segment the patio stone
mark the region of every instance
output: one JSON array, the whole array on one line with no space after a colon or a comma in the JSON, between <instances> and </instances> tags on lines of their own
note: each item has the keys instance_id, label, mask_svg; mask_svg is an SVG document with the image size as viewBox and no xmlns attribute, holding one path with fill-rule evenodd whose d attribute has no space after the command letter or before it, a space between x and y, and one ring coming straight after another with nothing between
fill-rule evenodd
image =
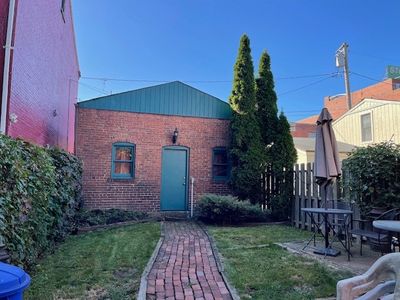
<instances>
[{"instance_id":1,"label":"patio stone","mask_svg":"<svg viewBox=\"0 0 400 300\"><path fill-rule=\"evenodd\" d=\"M170 299L232 299L228 289L218 269L216 260L213 253L212 247L207 235L200 226L192 222L166 222L164 225L164 239L155 261L148 275L148 282L146 294L148 299L154 299L154 295L158 299L164 297Z\"/></svg>"}]
</instances>

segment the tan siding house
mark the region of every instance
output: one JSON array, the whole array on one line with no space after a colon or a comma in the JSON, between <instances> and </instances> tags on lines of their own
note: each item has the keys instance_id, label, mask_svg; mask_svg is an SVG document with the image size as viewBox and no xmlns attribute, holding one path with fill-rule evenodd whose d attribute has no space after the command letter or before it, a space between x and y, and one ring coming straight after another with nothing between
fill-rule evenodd
<instances>
[{"instance_id":1,"label":"tan siding house","mask_svg":"<svg viewBox=\"0 0 400 300\"><path fill-rule=\"evenodd\" d=\"M337 140L346 143L361 147L367 145L391 140L396 143L400 143L400 102L370 99L365 99L358 104L335 121L334 120L333 127Z\"/></svg>"},{"instance_id":2,"label":"tan siding house","mask_svg":"<svg viewBox=\"0 0 400 300\"><path fill-rule=\"evenodd\" d=\"M300 164L304 163L305 164L309 163L313 163L315 159L315 138L293 137L294 144L297 152L298 159L297 157L297 163ZM341 161L347 158L349 153L355 148L354 146L343 142L338 142L339 158Z\"/></svg>"}]
</instances>

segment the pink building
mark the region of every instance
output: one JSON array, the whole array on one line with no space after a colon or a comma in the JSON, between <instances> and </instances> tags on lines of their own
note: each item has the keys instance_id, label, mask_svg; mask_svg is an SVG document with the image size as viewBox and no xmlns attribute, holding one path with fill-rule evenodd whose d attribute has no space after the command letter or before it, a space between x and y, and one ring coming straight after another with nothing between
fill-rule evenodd
<instances>
[{"instance_id":1,"label":"pink building","mask_svg":"<svg viewBox=\"0 0 400 300\"><path fill-rule=\"evenodd\" d=\"M77 97L78 81L80 75L76 47L71 6L71 0L0 0L0 39L2 47L0 49L0 88L1 94L0 117L0 132L13 137L19 137L39 145L55 145L72 152L74 151L74 139L75 105Z\"/></svg>"}]
</instances>

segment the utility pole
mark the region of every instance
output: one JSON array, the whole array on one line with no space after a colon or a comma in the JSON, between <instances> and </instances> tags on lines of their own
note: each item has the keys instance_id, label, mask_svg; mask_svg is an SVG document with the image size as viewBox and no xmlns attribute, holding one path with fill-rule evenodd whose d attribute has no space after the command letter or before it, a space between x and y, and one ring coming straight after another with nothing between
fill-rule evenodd
<instances>
[{"instance_id":1,"label":"utility pole","mask_svg":"<svg viewBox=\"0 0 400 300\"><path fill-rule=\"evenodd\" d=\"M349 111L352 107L352 106L349 77L348 60L348 45L347 43L343 43L336 52L336 67L343 67L344 69L344 74L345 86L347 98L347 105Z\"/></svg>"}]
</instances>

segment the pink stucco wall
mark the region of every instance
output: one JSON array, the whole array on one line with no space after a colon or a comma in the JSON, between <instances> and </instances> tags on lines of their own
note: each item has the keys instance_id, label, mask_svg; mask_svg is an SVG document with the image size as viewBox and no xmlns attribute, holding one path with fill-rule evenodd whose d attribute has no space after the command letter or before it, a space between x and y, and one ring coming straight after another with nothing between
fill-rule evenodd
<instances>
[{"instance_id":1,"label":"pink stucco wall","mask_svg":"<svg viewBox=\"0 0 400 300\"><path fill-rule=\"evenodd\" d=\"M79 67L76 52L70 0L66 0L64 18L61 12L61 0L37 0L33 1L19 0L17 4L15 25L14 48L12 60L9 106L9 115L14 113L17 117L16 123L8 123L7 131L10 136L22 138L40 145L57 145L72 152L74 148L75 105L77 97L77 82L79 78Z\"/></svg>"}]
</instances>

